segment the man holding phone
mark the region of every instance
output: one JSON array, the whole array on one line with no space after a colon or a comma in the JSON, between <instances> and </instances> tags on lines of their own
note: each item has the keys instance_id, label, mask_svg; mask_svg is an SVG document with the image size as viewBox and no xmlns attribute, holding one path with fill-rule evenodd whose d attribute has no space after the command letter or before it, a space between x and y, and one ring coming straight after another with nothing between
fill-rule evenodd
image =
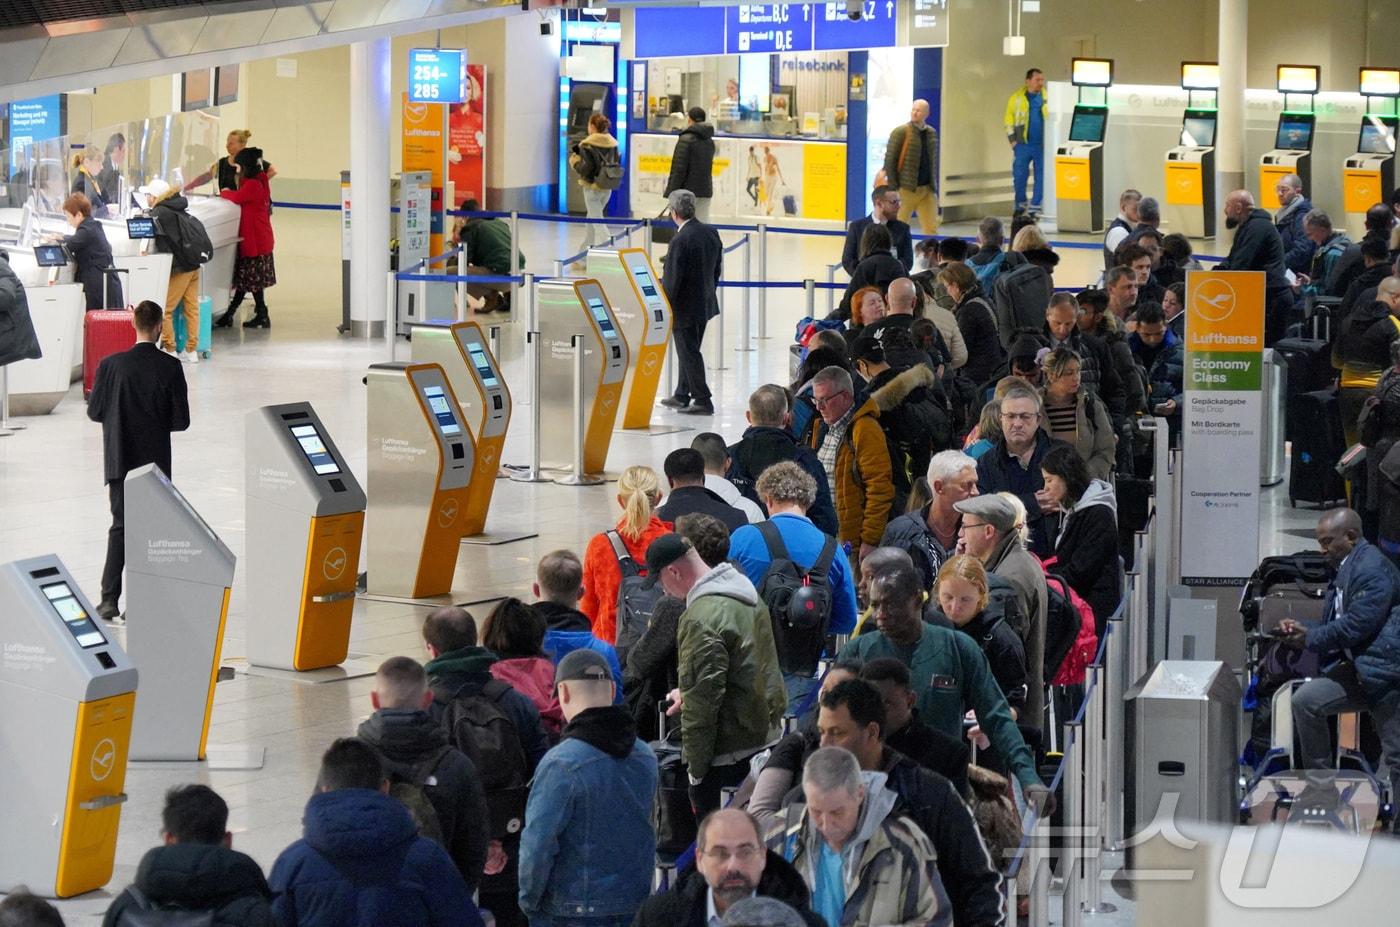
<instances>
[{"instance_id":1,"label":"man holding phone","mask_svg":"<svg viewBox=\"0 0 1400 927\"><path fill-rule=\"evenodd\" d=\"M1183 401L1184 349L1182 341L1167 326L1163 309L1158 302L1146 302L1138 307L1136 330L1128 336L1128 343L1134 359L1147 373L1148 389L1148 405L1154 415L1167 419L1170 437L1174 445L1180 430L1181 406Z\"/></svg>"}]
</instances>

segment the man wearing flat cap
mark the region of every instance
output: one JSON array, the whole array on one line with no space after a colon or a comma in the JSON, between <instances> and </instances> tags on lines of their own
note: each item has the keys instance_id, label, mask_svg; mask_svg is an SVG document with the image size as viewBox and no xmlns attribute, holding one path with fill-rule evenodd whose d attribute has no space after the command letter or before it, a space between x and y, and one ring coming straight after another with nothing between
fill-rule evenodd
<instances>
[{"instance_id":1,"label":"man wearing flat cap","mask_svg":"<svg viewBox=\"0 0 1400 927\"><path fill-rule=\"evenodd\" d=\"M668 595L686 600L686 609L678 622L678 684L681 707L682 754L690 779L690 797L698 820L720 807L722 789L739 785L747 775L749 758L769 742L778 731L787 703L769 612L751 582L731 562L709 567L686 539L673 532L654 539L646 552L647 584L660 583Z\"/></svg>"},{"instance_id":2,"label":"man wearing flat cap","mask_svg":"<svg viewBox=\"0 0 1400 927\"><path fill-rule=\"evenodd\" d=\"M650 747L636 737L636 725L627 707L613 704L616 682L606 658L597 651L582 649L567 654L556 667L555 688L566 723L558 745L548 751L537 767L526 810L519 865L519 904L532 925L547 925L555 921L600 927L627 927L650 892L656 851L651 815L658 779L658 764Z\"/></svg>"},{"instance_id":3,"label":"man wearing flat cap","mask_svg":"<svg viewBox=\"0 0 1400 927\"><path fill-rule=\"evenodd\" d=\"M1022 614L1028 616L1028 632L1024 638L1028 675L1026 717L1039 720L1043 708L1044 678L1043 668L1048 602L1048 595L1044 572L1037 559L1024 548L1024 513L1017 498L1008 493L994 493L966 499L953 504L962 515L958 549L981 560L988 573L1006 580L1015 590Z\"/></svg>"}]
</instances>

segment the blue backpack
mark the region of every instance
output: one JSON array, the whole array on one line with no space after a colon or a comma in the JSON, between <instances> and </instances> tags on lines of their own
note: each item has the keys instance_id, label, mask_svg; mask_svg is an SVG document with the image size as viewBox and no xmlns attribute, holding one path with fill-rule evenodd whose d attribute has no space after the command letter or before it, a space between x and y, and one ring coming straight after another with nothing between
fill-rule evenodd
<instances>
[{"instance_id":1,"label":"blue backpack","mask_svg":"<svg viewBox=\"0 0 1400 927\"><path fill-rule=\"evenodd\" d=\"M997 255L985 264L968 264L973 270L979 283L985 291L990 293L994 278L1005 268L1006 251L998 251Z\"/></svg>"}]
</instances>

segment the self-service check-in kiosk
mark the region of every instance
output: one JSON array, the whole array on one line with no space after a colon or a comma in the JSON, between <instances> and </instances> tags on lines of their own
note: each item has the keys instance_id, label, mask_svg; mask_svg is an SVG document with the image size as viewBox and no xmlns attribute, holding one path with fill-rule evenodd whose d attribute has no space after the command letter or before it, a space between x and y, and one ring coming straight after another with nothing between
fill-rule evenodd
<instances>
[{"instance_id":1,"label":"self-service check-in kiosk","mask_svg":"<svg viewBox=\"0 0 1400 927\"><path fill-rule=\"evenodd\" d=\"M1219 66L1211 62L1181 62L1181 86L1188 92L1188 106L1184 114L1179 144L1168 150L1165 159L1165 218L1169 228L1193 238L1214 237L1216 220L1215 138L1218 119L1216 107L1219 83ZM1211 94L1209 106L1194 105L1194 95L1199 92Z\"/></svg>"},{"instance_id":2,"label":"self-service check-in kiosk","mask_svg":"<svg viewBox=\"0 0 1400 927\"><path fill-rule=\"evenodd\" d=\"M574 382L572 337L579 335L583 337L584 365L584 388L582 397L584 420L583 464L586 475L604 472L612 431L618 415L630 357L628 345L602 286L594 279L550 279L537 284L537 310L542 343L540 379L541 415L541 461L551 469L564 469L573 458L573 426Z\"/></svg>"},{"instance_id":3,"label":"self-service check-in kiosk","mask_svg":"<svg viewBox=\"0 0 1400 927\"><path fill-rule=\"evenodd\" d=\"M610 300L619 325L633 356L628 368L623 391L622 428L627 429L645 429L650 427L671 330L672 318L671 308L646 251L642 249L594 248L588 252L586 273L602 285Z\"/></svg>"},{"instance_id":4,"label":"self-service check-in kiosk","mask_svg":"<svg viewBox=\"0 0 1400 927\"><path fill-rule=\"evenodd\" d=\"M1320 68L1315 66L1278 65L1276 87L1284 96L1284 111L1279 115L1274 147L1263 155L1260 162L1260 206L1273 211L1281 207L1275 188L1287 175L1296 174L1302 181L1304 191L1311 191L1311 155L1316 118L1312 107L1320 82ZM1308 111L1293 111L1289 109L1289 96L1306 96L1308 103Z\"/></svg>"},{"instance_id":5,"label":"self-service check-in kiosk","mask_svg":"<svg viewBox=\"0 0 1400 927\"><path fill-rule=\"evenodd\" d=\"M0 836L0 893L24 886L39 896L67 897L98 889L111 879L120 816L138 673L124 652L95 621L95 612L59 559L52 555L0 565L0 757L0 793L6 797Z\"/></svg>"},{"instance_id":6,"label":"self-service check-in kiosk","mask_svg":"<svg viewBox=\"0 0 1400 927\"><path fill-rule=\"evenodd\" d=\"M1397 125L1400 121L1396 114L1400 109L1400 69L1362 68L1360 72L1360 91L1366 103L1368 113L1362 118L1356 152L1346 159L1343 174L1343 199L1347 234L1358 240L1364 233L1365 212L1374 204L1388 202L1395 188L1395 162ZM1389 98L1392 112L1388 114L1370 112L1376 98Z\"/></svg>"},{"instance_id":7,"label":"self-service check-in kiosk","mask_svg":"<svg viewBox=\"0 0 1400 927\"><path fill-rule=\"evenodd\" d=\"M1075 58L1072 62L1072 84L1078 88L1079 98L1073 110L1067 143L1057 146L1055 164L1055 185L1058 228L1062 231L1098 232L1104 227L1103 152L1108 114L1107 91L1112 81L1112 60ZM1086 86L1102 89L1102 101L1097 104L1085 103L1083 97Z\"/></svg>"},{"instance_id":8,"label":"self-service check-in kiosk","mask_svg":"<svg viewBox=\"0 0 1400 927\"><path fill-rule=\"evenodd\" d=\"M446 373L438 364L387 363L370 366L366 381L368 392L368 510L366 518L367 594L424 598L449 593L464 531L467 492L474 470L474 445Z\"/></svg>"},{"instance_id":9,"label":"self-service check-in kiosk","mask_svg":"<svg viewBox=\"0 0 1400 927\"><path fill-rule=\"evenodd\" d=\"M129 754L133 760L166 761L198 761L204 758L236 558L157 466L151 464L129 473L124 483L127 512L125 531L127 611L127 654L140 670L141 682Z\"/></svg>"},{"instance_id":10,"label":"self-service check-in kiosk","mask_svg":"<svg viewBox=\"0 0 1400 927\"><path fill-rule=\"evenodd\" d=\"M412 330L412 356L415 364L438 364L445 373L460 406L464 422L475 443L474 466L467 491L463 515L462 534L469 537L483 532L500 466L502 451L512 412L512 399L500 366L478 324L473 321L447 324L415 326Z\"/></svg>"},{"instance_id":11,"label":"self-service check-in kiosk","mask_svg":"<svg viewBox=\"0 0 1400 927\"><path fill-rule=\"evenodd\" d=\"M247 647L249 662L257 666L303 671L335 666L347 658L367 498L311 405L304 402L263 407L249 412L246 422Z\"/></svg>"}]
</instances>

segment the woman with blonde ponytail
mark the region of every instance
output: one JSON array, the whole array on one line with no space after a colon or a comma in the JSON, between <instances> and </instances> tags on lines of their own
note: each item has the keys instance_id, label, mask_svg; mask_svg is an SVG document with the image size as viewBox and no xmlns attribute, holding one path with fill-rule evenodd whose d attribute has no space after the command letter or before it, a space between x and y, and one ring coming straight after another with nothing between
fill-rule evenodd
<instances>
[{"instance_id":1,"label":"woman with blonde ponytail","mask_svg":"<svg viewBox=\"0 0 1400 927\"><path fill-rule=\"evenodd\" d=\"M105 195L99 179L102 169L103 156L101 150L93 146L89 146L74 154L71 163L73 180L70 193L80 193L86 196L91 204L94 215L105 215L107 211L108 199Z\"/></svg>"},{"instance_id":2,"label":"woman with blonde ponytail","mask_svg":"<svg viewBox=\"0 0 1400 927\"><path fill-rule=\"evenodd\" d=\"M614 530L632 559L644 570L646 550L654 539L672 530L671 523L662 521L655 513L661 498L660 482L655 471L645 466L630 466L619 477L617 501L624 511ZM617 599L621 579L620 566L608 531L591 538L586 550L583 565L583 596L578 607L591 622L594 637L615 644Z\"/></svg>"}]
</instances>

